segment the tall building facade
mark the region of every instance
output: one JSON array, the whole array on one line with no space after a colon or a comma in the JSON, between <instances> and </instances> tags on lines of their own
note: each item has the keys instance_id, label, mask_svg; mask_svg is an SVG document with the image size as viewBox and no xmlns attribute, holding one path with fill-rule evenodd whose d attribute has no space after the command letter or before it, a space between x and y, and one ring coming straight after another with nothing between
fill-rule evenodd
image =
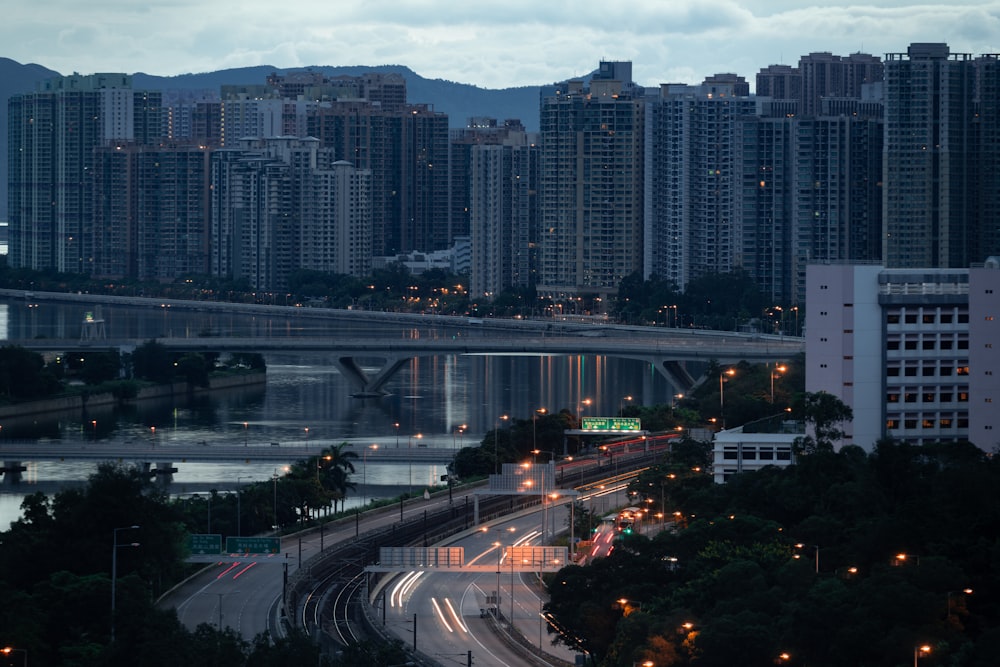
<instances>
[{"instance_id":1,"label":"tall building facade","mask_svg":"<svg viewBox=\"0 0 1000 667\"><path fill-rule=\"evenodd\" d=\"M645 111L641 89L631 81L631 63L603 62L588 86L578 80L559 85L554 94L543 98L541 105L540 220L538 294L584 311L604 312L607 299L616 295L622 278L642 269L643 243L644 123Z\"/></svg>"},{"instance_id":2,"label":"tall building facade","mask_svg":"<svg viewBox=\"0 0 1000 667\"><path fill-rule=\"evenodd\" d=\"M649 174L646 184L646 196L648 204L647 249L644 272L647 277L654 275L671 282L683 291L691 280L708 274L730 272L741 264L742 232L737 223L737 196L741 183L741 168L736 142L738 125L744 117L753 117L756 107L754 98L741 94L747 84L740 78L731 75L697 86L667 84L661 87L660 96L650 101L648 158Z\"/></svg>"},{"instance_id":3,"label":"tall building facade","mask_svg":"<svg viewBox=\"0 0 1000 667\"><path fill-rule=\"evenodd\" d=\"M964 269L888 269L878 265L827 264L808 266L808 309L806 333L806 391L825 391L838 397L853 410L853 419L844 425L846 436L842 444L854 444L870 450L881 437L890 437L915 444L967 440L988 452L1000 445L1000 418L993 404L1000 400L1000 353L995 346L1000 325L1000 261L991 258L986 264Z\"/></svg>"},{"instance_id":4,"label":"tall building facade","mask_svg":"<svg viewBox=\"0 0 1000 667\"><path fill-rule=\"evenodd\" d=\"M193 144L155 144L117 143L96 149L93 170L93 230L94 246L93 275L104 277L171 282L182 276L207 274L209 269L209 149Z\"/></svg>"},{"instance_id":5,"label":"tall building facade","mask_svg":"<svg viewBox=\"0 0 1000 667\"><path fill-rule=\"evenodd\" d=\"M481 144L470 147L469 196L471 255L469 294L475 300L491 300L507 288L524 288L534 285L534 254L538 229L538 204L537 200L539 148L529 135L522 132L510 133L501 144Z\"/></svg>"},{"instance_id":6,"label":"tall building facade","mask_svg":"<svg viewBox=\"0 0 1000 667\"><path fill-rule=\"evenodd\" d=\"M239 148L220 149L213 154L211 168L211 272L215 275L246 279L253 288L263 290L285 290L292 273L300 268L362 276L371 270L371 174L337 158L333 151L321 148L318 139L279 137L270 139L244 140Z\"/></svg>"},{"instance_id":7,"label":"tall building facade","mask_svg":"<svg viewBox=\"0 0 1000 667\"><path fill-rule=\"evenodd\" d=\"M974 60L970 54L952 54L946 44L911 44L906 53L887 53L885 67L886 113L883 168L884 176L884 263L889 268L960 268L982 261L996 250L974 246L978 224L993 224L991 219L980 221L975 217L976 185L980 149L974 142L973 121L976 110L973 96L975 79Z\"/></svg>"},{"instance_id":8,"label":"tall building facade","mask_svg":"<svg viewBox=\"0 0 1000 667\"><path fill-rule=\"evenodd\" d=\"M88 274L93 270L94 246L92 223L94 149L113 141L151 142L162 136L163 118L160 93L133 90L131 76L123 74L94 74L86 76L75 75L50 79L33 92L10 97L8 109L9 154L8 159L10 234L8 259L11 266Z\"/></svg>"}]
</instances>

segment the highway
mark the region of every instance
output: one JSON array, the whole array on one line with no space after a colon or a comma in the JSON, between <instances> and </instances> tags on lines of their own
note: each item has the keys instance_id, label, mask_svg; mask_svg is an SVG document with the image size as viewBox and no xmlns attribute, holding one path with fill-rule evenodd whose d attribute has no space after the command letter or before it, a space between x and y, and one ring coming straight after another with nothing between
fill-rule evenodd
<instances>
[{"instance_id":1,"label":"highway","mask_svg":"<svg viewBox=\"0 0 1000 667\"><path fill-rule=\"evenodd\" d=\"M565 647L553 647L539 613L543 592L533 574L504 573L501 562L501 617L498 632L491 618L481 618L481 609L486 609L486 595L497 589L497 575L491 566L489 574L425 573L403 593L387 588L386 632L413 645L413 617L417 617L417 647L420 653L443 665L464 664L470 650L478 667L523 665L525 658L505 637L507 619L514 617L516 633L571 665L573 657ZM191 629L204 622L232 628L248 641L266 629L274 636L284 636L280 605L286 570L290 577L300 568L309 568L309 560L336 542L348 542L371 530L422 520L424 513L449 507L448 494L409 501L400 512L399 505L366 512L362 518L327 524L322 533L315 531L282 538L280 554L218 559L160 600L161 606L175 608L181 621ZM538 507L467 530L448 544L466 548L466 562L492 565L498 554L495 545L540 544L542 520L548 519L548 532L566 530L566 505L548 511ZM625 487L621 483L580 496L586 505L599 503L601 509L614 508L625 501L615 494ZM464 506L473 489L455 490L451 503ZM598 461L577 462L573 466L598 465ZM380 603L376 600L375 616L382 613ZM289 623L300 625L294 614ZM396 581L411 575L398 575Z\"/></svg>"},{"instance_id":2,"label":"highway","mask_svg":"<svg viewBox=\"0 0 1000 667\"><path fill-rule=\"evenodd\" d=\"M386 630L409 646L413 645L413 618L417 619L417 650L442 665L466 665L470 652L477 667L516 667L526 664L524 653L511 647L516 642L544 655L551 664L574 664L576 653L563 645L553 645L541 607L548 598L536 573L517 573L509 563L506 548L542 544L542 520L548 518L547 534L551 536L553 528L563 535L567 530L567 504L546 511L537 507L466 532L447 545L464 547L468 565L489 565L490 573L411 573L397 577L386 589ZM624 483L613 487L585 494L580 499L588 505L596 498L613 506L624 502ZM499 590L499 606L495 601Z\"/></svg>"}]
</instances>

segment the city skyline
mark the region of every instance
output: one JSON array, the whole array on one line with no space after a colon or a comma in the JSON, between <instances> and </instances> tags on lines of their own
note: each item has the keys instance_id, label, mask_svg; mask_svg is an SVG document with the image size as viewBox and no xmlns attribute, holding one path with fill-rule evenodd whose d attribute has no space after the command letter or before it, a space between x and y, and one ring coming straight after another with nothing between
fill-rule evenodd
<instances>
[{"instance_id":1,"label":"city skyline","mask_svg":"<svg viewBox=\"0 0 1000 667\"><path fill-rule=\"evenodd\" d=\"M590 73L596 59L633 61L636 83L653 86L663 82L696 83L717 72L733 72L751 79L758 70L773 64L795 65L800 56L813 52L884 54L903 51L913 42L948 42L954 53L982 54L1000 52L1000 0L970 1L956 5L898 0L879 0L863 7L839 1L820 7L801 7L799 3L760 0L664 3L648 0L615 7L603 4L556 4L543 7L516 2L481 10L476 6L430 0L419 2L366 2L351 6L312 2L280 7L252 0L240 4L237 15L226 3L208 6L158 0L140 5L113 0L81 6L66 0L50 0L42 6L13 6L0 31L8 47L6 56L23 63L36 63L63 73L138 72L165 76L255 65L289 68L329 65L405 65L421 75L490 88L547 84Z\"/></svg>"}]
</instances>

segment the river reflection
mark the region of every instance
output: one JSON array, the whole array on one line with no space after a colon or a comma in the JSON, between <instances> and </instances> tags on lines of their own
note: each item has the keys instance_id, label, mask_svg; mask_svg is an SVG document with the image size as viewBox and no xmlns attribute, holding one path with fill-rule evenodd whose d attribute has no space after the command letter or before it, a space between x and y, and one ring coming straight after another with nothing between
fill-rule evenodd
<instances>
[{"instance_id":1,"label":"river reflection","mask_svg":"<svg viewBox=\"0 0 1000 667\"><path fill-rule=\"evenodd\" d=\"M633 405L669 402L676 391L649 363L607 357L446 355L414 358L386 384L387 397L360 399L326 354L297 353L266 353L267 385L169 400L146 401L123 408L109 407L4 421L0 434L3 438L85 440L150 443L166 448L172 443L226 443L315 442L318 447L346 441L360 445L409 446L418 433L424 443L455 448L480 441L504 414L528 420L537 408L595 415L615 415L629 396ZM395 337L414 334L404 327L377 323L335 328L311 318L267 317L104 305L99 311L111 337L151 338L166 333L213 331L275 334L321 327L327 335ZM0 303L0 338L78 338L85 313L94 306L10 300ZM234 486L238 476L241 482L270 479L275 471L274 465L229 464L179 464L169 492L179 494L204 491L205 485ZM84 479L94 467L80 464L23 462L30 467L19 485L0 484L0 527L17 517L20 498L36 488L49 490L47 483ZM432 484L445 472L440 466L425 466L418 470L404 464L368 464L366 497L387 497L412 484ZM445 327L428 327L418 335L452 335ZM360 463L354 481L361 483L362 471ZM562 443L538 443L544 447Z\"/></svg>"}]
</instances>

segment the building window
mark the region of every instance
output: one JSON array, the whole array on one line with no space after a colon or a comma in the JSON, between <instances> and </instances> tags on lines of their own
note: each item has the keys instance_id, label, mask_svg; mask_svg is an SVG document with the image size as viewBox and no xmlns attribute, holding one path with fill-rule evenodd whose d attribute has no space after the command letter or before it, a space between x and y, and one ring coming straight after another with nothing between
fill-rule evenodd
<instances>
[{"instance_id":1,"label":"building window","mask_svg":"<svg viewBox=\"0 0 1000 667\"><path fill-rule=\"evenodd\" d=\"M964 429L968 428L968 418L958 418L957 423L959 429Z\"/></svg>"},{"instance_id":2,"label":"building window","mask_svg":"<svg viewBox=\"0 0 1000 667\"><path fill-rule=\"evenodd\" d=\"M940 320L942 324L951 324L953 321L953 313L941 313Z\"/></svg>"},{"instance_id":3,"label":"building window","mask_svg":"<svg viewBox=\"0 0 1000 667\"><path fill-rule=\"evenodd\" d=\"M922 419L921 425L923 429L931 429L935 427L935 423L933 419Z\"/></svg>"},{"instance_id":4,"label":"building window","mask_svg":"<svg viewBox=\"0 0 1000 667\"><path fill-rule=\"evenodd\" d=\"M917 340L906 340L904 346L906 350L917 350Z\"/></svg>"},{"instance_id":5,"label":"building window","mask_svg":"<svg viewBox=\"0 0 1000 667\"><path fill-rule=\"evenodd\" d=\"M759 460L774 460L774 452L772 448L762 447L759 451Z\"/></svg>"},{"instance_id":6,"label":"building window","mask_svg":"<svg viewBox=\"0 0 1000 667\"><path fill-rule=\"evenodd\" d=\"M777 460L782 460L787 461L791 459L791 452L789 448L778 448L776 455Z\"/></svg>"},{"instance_id":7,"label":"building window","mask_svg":"<svg viewBox=\"0 0 1000 667\"><path fill-rule=\"evenodd\" d=\"M949 339L942 339L940 342L940 350L949 350L953 349L953 340Z\"/></svg>"},{"instance_id":8,"label":"building window","mask_svg":"<svg viewBox=\"0 0 1000 667\"><path fill-rule=\"evenodd\" d=\"M958 318L958 323L961 324L967 324L969 321L969 317L968 313L959 313Z\"/></svg>"},{"instance_id":9,"label":"building window","mask_svg":"<svg viewBox=\"0 0 1000 667\"><path fill-rule=\"evenodd\" d=\"M935 402L935 394L931 392L925 392L922 397L922 402L931 403Z\"/></svg>"},{"instance_id":10,"label":"building window","mask_svg":"<svg viewBox=\"0 0 1000 667\"><path fill-rule=\"evenodd\" d=\"M934 377L936 368L932 366L922 367L922 376L927 377Z\"/></svg>"},{"instance_id":11,"label":"building window","mask_svg":"<svg viewBox=\"0 0 1000 667\"><path fill-rule=\"evenodd\" d=\"M922 340L922 350L935 350L935 342L932 338L931 340Z\"/></svg>"},{"instance_id":12,"label":"building window","mask_svg":"<svg viewBox=\"0 0 1000 667\"><path fill-rule=\"evenodd\" d=\"M899 324L900 318L899 314L889 314L887 317L887 324Z\"/></svg>"},{"instance_id":13,"label":"building window","mask_svg":"<svg viewBox=\"0 0 1000 667\"><path fill-rule=\"evenodd\" d=\"M756 450L752 448L744 447L741 453L741 460L757 460L757 454Z\"/></svg>"},{"instance_id":14,"label":"building window","mask_svg":"<svg viewBox=\"0 0 1000 667\"><path fill-rule=\"evenodd\" d=\"M965 376L969 375L969 367L967 366L961 366L957 368L957 375L960 376Z\"/></svg>"},{"instance_id":15,"label":"building window","mask_svg":"<svg viewBox=\"0 0 1000 667\"><path fill-rule=\"evenodd\" d=\"M935 324L935 315L932 313L925 313L922 317L922 324Z\"/></svg>"},{"instance_id":16,"label":"building window","mask_svg":"<svg viewBox=\"0 0 1000 667\"><path fill-rule=\"evenodd\" d=\"M968 402L969 398L968 392L958 392L958 402Z\"/></svg>"},{"instance_id":17,"label":"building window","mask_svg":"<svg viewBox=\"0 0 1000 667\"><path fill-rule=\"evenodd\" d=\"M939 420L939 424L940 428L944 429L951 428L953 423L951 419L943 418Z\"/></svg>"},{"instance_id":18,"label":"building window","mask_svg":"<svg viewBox=\"0 0 1000 667\"><path fill-rule=\"evenodd\" d=\"M897 429L899 426L899 420L895 419L888 419L886 423L886 428L890 430Z\"/></svg>"},{"instance_id":19,"label":"building window","mask_svg":"<svg viewBox=\"0 0 1000 667\"><path fill-rule=\"evenodd\" d=\"M897 367L888 367L886 370L887 377L898 377L900 373L898 372L901 370Z\"/></svg>"},{"instance_id":20,"label":"building window","mask_svg":"<svg viewBox=\"0 0 1000 667\"><path fill-rule=\"evenodd\" d=\"M895 351L900 349L900 341L896 340L887 341L886 346L887 350L891 351Z\"/></svg>"},{"instance_id":21,"label":"building window","mask_svg":"<svg viewBox=\"0 0 1000 667\"><path fill-rule=\"evenodd\" d=\"M888 393L886 400L887 403L899 403L899 393Z\"/></svg>"},{"instance_id":22,"label":"building window","mask_svg":"<svg viewBox=\"0 0 1000 667\"><path fill-rule=\"evenodd\" d=\"M953 394L950 392L942 392L940 395L940 401L943 403L948 403L953 401Z\"/></svg>"},{"instance_id":23,"label":"building window","mask_svg":"<svg viewBox=\"0 0 1000 667\"><path fill-rule=\"evenodd\" d=\"M904 419L904 429L915 429L917 424L917 419Z\"/></svg>"},{"instance_id":24,"label":"building window","mask_svg":"<svg viewBox=\"0 0 1000 667\"><path fill-rule=\"evenodd\" d=\"M917 377L917 367L905 367L904 370L904 375L908 377Z\"/></svg>"},{"instance_id":25,"label":"building window","mask_svg":"<svg viewBox=\"0 0 1000 667\"><path fill-rule=\"evenodd\" d=\"M738 456L737 448L733 447L725 447L723 453L723 459L728 460L737 460Z\"/></svg>"},{"instance_id":26,"label":"building window","mask_svg":"<svg viewBox=\"0 0 1000 667\"><path fill-rule=\"evenodd\" d=\"M917 324L917 315L914 313L909 313L905 315L905 324Z\"/></svg>"}]
</instances>

